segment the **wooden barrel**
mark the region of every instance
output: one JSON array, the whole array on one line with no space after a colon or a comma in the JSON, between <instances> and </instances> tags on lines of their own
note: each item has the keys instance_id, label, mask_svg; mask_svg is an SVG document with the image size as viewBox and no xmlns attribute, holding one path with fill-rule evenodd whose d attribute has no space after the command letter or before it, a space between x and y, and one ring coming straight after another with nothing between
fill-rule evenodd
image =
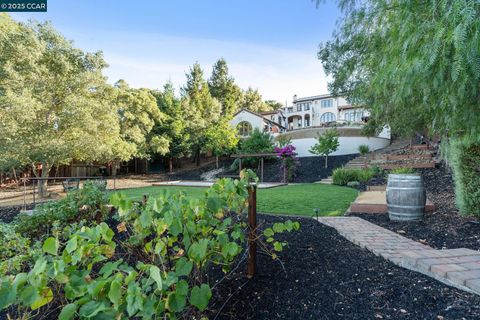
<instances>
[{"instance_id":1,"label":"wooden barrel","mask_svg":"<svg viewBox=\"0 0 480 320\"><path fill-rule=\"evenodd\" d=\"M426 199L426 192L424 186L422 177L417 174L389 174L386 192L388 212L390 220L403 221L412 221L421 220L425 211Z\"/></svg>"}]
</instances>

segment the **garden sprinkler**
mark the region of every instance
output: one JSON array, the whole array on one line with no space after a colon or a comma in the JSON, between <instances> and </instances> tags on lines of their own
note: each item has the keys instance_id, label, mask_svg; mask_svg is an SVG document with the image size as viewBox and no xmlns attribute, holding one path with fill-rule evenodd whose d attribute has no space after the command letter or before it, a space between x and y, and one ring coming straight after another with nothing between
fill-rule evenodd
<instances>
[{"instance_id":1,"label":"garden sprinkler","mask_svg":"<svg viewBox=\"0 0 480 320\"><path fill-rule=\"evenodd\" d=\"M314 211L316 215L317 221L319 217L319 208L315 208Z\"/></svg>"}]
</instances>

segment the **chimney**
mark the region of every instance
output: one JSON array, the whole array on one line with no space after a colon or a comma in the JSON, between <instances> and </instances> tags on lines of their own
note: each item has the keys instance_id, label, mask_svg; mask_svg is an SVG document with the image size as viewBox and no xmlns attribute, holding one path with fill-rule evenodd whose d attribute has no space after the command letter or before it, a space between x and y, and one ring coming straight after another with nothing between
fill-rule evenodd
<instances>
[{"instance_id":1,"label":"chimney","mask_svg":"<svg viewBox=\"0 0 480 320\"><path fill-rule=\"evenodd\" d=\"M297 94L294 94L293 98L293 102L296 102L297 98Z\"/></svg>"}]
</instances>

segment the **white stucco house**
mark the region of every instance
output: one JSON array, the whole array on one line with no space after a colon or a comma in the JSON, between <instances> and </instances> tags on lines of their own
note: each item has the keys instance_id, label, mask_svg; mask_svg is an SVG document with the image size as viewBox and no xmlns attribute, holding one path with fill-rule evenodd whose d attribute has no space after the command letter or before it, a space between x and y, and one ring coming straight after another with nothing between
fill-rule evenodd
<instances>
[{"instance_id":1,"label":"white stucco house","mask_svg":"<svg viewBox=\"0 0 480 320\"><path fill-rule=\"evenodd\" d=\"M345 98L334 96L330 94L319 95L300 98L295 95L291 106L270 112L258 113L243 109L236 113L230 123L238 132L241 138L247 138L255 128L265 132L269 132L275 137L281 135L288 137L296 148L299 157L315 156L308 151L317 141L317 136L331 127L337 127L340 145L338 150L331 155L345 155L358 153L358 147L363 144L369 146L370 150L377 150L390 145L390 130L387 126L379 135L372 137L367 137L362 134L362 127L368 120L369 115L368 111L360 107L349 104Z\"/></svg>"},{"instance_id":2,"label":"white stucco house","mask_svg":"<svg viewBox=\"0 0 480 320\"><path fill-rule=\"evenodd\" d=\"M326 94L322 95L299 98L295 95L293 98L293 105L285 108L284 110L287 118L287 126L288 130L293 130L315 126L321 126L325 124L337 122L362 123L368 115L368 112L362 108L349 104L343 97L337 97L330 94Z\"/></svg>"},{"instance_id":3,"label":"white stucco house","mask_svg":"<svg viewBox=\"0 0 480 320\"><path fill-rule=\"evenodd\" d=\"M278 110L274 112L256 113L246 109L242 109L234 115L230 123L235 129L236 127L238 133L241 138L246 138L252 133L254 129L258 129L264 132L270 132L274 137L286 131L286 127L280 123L285 123L286 119L284 115L282 110Z\"/></svg>"}]
</instances>

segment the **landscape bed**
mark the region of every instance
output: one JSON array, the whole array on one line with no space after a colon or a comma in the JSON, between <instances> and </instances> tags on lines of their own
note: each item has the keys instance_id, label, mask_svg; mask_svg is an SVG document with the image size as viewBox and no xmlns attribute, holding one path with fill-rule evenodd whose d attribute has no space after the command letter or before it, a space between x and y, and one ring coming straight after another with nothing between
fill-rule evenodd
<instances>
[{"instance_id":1,"label":"landscape bed","mask_svg":"<svg viewBox=\"0 0 480 320\"><path fill-rule=\"evenodd\" d=\"M436 209L433 213L425 215L424 220L417 222L396 222L390 221L387 214L352 214L366 220L400 234L413 240L422 242L436 249L443 249L466 248L476 250L480 250L480 221L475 217L460 216L458 210L455 205L455 199L454 186L451 172L445 165L441 165L436 169L429 169L417 170L422 175L427 192L427 196L435 205Z\"/></svg>"},{"instance_id":2,"label":"landscape bed","mask_svg":"<svg viewBox=\"0 0 480 320\"><path fill-rule=\"evenodd\" d=\"M214 319L454 319L471 319L480 317L480 297L445 285L429 277L397 266L351 243L337 233L334 229L307 218L295 218L301 225L300 231L282 236L289 244L280 255L281 263L261 254L258 261L258 275L249 282L245 276L245 264L240 265L234 274L215 289L209 312L209 318ZM281 217L261 215L259 221L268 224L285 219Z\"/></svg>"}]
</instances>

